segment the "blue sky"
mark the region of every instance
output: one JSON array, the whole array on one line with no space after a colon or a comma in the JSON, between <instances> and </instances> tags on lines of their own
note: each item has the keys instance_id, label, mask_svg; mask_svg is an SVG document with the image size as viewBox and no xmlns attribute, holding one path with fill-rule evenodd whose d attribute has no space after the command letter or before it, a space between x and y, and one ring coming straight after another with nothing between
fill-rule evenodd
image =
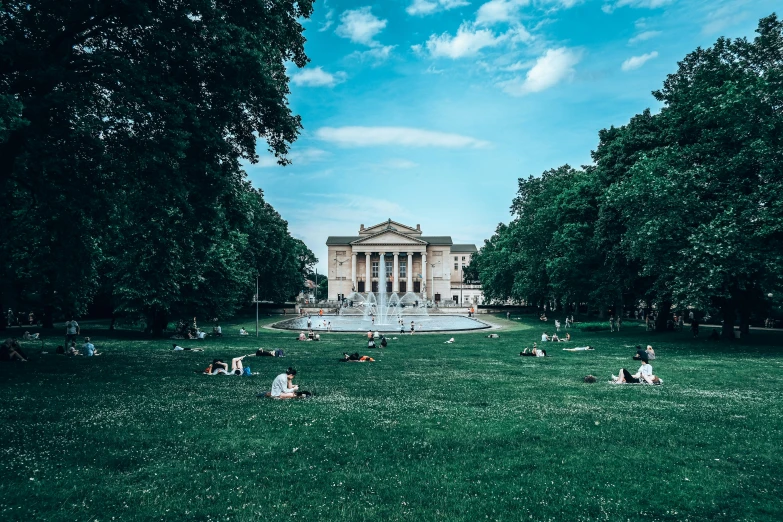
<instances>
[{"instance_id":1,"label":"blue sky","mask_svg":"<svg viewBox=\"0 0 783 522\"><path fill-rule=\"evenodd\" d=\"M479 248L501 222L509 222L509 209L519 179L568 163L577 166L589 163L599 129L622 124L645 108L660 109L650 92L660 87L667 74L676 71L677 62L698 46L709 46L719 37L753 37L758 20L780 7L779 0L392 0L378 1L327 0L316 2L314 16L305 22L306 50L312 62L302 69L291 66L291 108L302 117L304 131L291 150L292 165L280 167L259 141L260 163L245 166L251 180L288 222L293 235L304 240L320 259L319 271L326 269L326 236L355 234L361 222L368 226L389 219L412 225L419 223L426 235L451 235L455 243L475 243Z\"/></svg>"}]
</instances>

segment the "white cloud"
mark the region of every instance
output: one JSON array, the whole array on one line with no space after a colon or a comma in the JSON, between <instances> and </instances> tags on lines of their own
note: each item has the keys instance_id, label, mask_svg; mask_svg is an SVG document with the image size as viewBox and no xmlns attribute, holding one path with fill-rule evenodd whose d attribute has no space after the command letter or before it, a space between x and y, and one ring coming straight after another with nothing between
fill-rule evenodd
<instances>
[{"instance_id":1,"label":"white cloud","mask_svg":"<svg viewBox=\"0 0 783 522\"><path fill-rule=\"evenodd\" d=\"M580 52L566 48L548 49L545 54L537 59L534 66L527 73L524 79L516 78L499 84L505 92L515 96L522 96L530 93L539 92L549 88L564 80L568 79L574 75L574 66L581 60Z\"/></svg>"},{"instance_id":2,"label":"white cloud","mask_svg":"<svg viewBox=\"0 0 783 522\"><path fill-rule=\"evenodd\" d=\"M644 54L640 56L633 56L625 60L622 64L621 69L624 71L628 71L640 68L643 64L652 59L656 58L658 55L658 51L652 51L654 52Z\"/></svg>"},{"instance_id":3,"label":"white cloud","mask_svg":"<svg viewBox=\"0 0 783 522\"><path fill-rule=\"evenodd\" d=\"M339 72L332 74L325 71L320 66L312 69L306 69L293 74L291 78L291 83L300 86L322 87L320 86L331 87L345 80L345 72Z\"/></svg>"},{"instance_id":4,"label":"white cloud","mask_svg":"<svg viewBox=\"0 0 783 522\"><path fill-rule=\"evenodd\" d=\"M293 166L310 164L311 163L322 161L331 155L330 153L324 150L316 148L306 148L299 150L291 151L287 156ZM262 168L266 168L279 166L275 157L270 155L260 156L259 162L255 165Z\"/></svg>"},{"instance_id":5,"label":"white cloud","mask_svg":"<svg viewBox=\"0 0 783 522\"><path fill-rule=\"evenodd\" d=\"M494 47L505 42L530 41L531 35L521 26L516 26L509 29L506 33L496 34L489 29L478 29L475 25L465 22L459 28L456 35L452 37L448 32L440 35L431 35L425 45L430 56L434 58L443 57L454 59L477 55L483 48ZM419 45L411 46L415 52L420 52L423 47Z\"/></svg>"},{"instance_id":6,"label":"white cloud","mask_svg":"<svg viewBox=\"0 0 783 522\"><path fill-rule=\"evenodd\" d=\"M365 51L356 51L348 55L348 58L363 61L372 61L378 64L388 59L391 54L391 51L397 46L392 45L388 46L383 46L375 47Z\"/></svg>"},{"instance_id":7,"label":"white cloud","mask_svg":"<svg viewBox=\"0 0 783 522\"><path fill-rule=\"evenodd\" d=\"M708 13L705 24L702 28L702 34L709 35L717 33L744 20L748 16L747 12L738 10L743 6L744 2L736 4L728 4L720 7Z\"/></svg>"},{"instance_id":8,"label":"white cloud","mask_svg":"<svg viewBox=\"0 0 783 522\"><path fill-rule=\"evenodd\" d=\"M363 7L355 10L347 10L341 14L340 19L341 23L336 30L336 34L341 37L351 40L352 42L362 44L371 47L376 47L381 45L373 38L386 27L387 21L378 18L371 13L371 7Z\"/></svg>"},{"instance_id":9,"label":"white cloud","mask_svg":"<svg viewBox=\"0 0 783 522\"><path fill-rule=\"evenodd\" d=\"M519 18L519 11L522 6L528 4L530 0L492 0L483 4L478 10L476 14L476 24L483 25L490 25L498 23L516 22Z\"/></svg>"},{"instance_id":10,"label":"white cloud","mask_svg":"<svg viewBox=\"0 0 783 522\"><path fill-rule=\"evenodd\" d=\"M425 16L441 10L449 10L458 7L470 5L468 1L462 0L413 0L412 4L405 9L407 13L413 16Z\"/></svg>"},{"instance_id":11,"label":"white cloud","mask_svg":"<svg viewBox=\"0 0 783 522\"><path fill-rule=\"evenodd\" d=\"M414 128L400 127L371 127L347 126L345 127L322 127L315 132L315 136L322 140L345 146L353 146L357 147L391 145L414 147L474 148L487 146L489 143L472 137Z\"/></svg>"},{"instance_id":12,"label":"white cloud","mask_svg":"<svg viewBox=\"0 0 783 522\"><path fill-rule=\"evenodd\" d=\"M602 6L602 10L606 13L611 13L615 10L622 7L641 8L655 9L658 8L663 7L674 2L674 0L617 0L614 2L608 3Z\"/></svg>"},{"instance_id":13,"label":"white cloud","mask_svg":"<svg viewBox=\"0 0 783 522\"><path fill-rule=\"evenodd\" d=\"M324 22L321 25L318 30L319 32L323 32L329 29L333 24L334 9L331 9L326 13Z\"/></svg>"},{"instance_id":14,"label":"white cloud","mask_svg":"<svg viewBox=\"0 0 783 522\"><path fill-rule=\"evenodd\" d=\"M648 40L656 37L662 34L661 31L645 31L633 37L627 42L630 44L634 44L639 42Z\"/></svg>"}]
</instances>

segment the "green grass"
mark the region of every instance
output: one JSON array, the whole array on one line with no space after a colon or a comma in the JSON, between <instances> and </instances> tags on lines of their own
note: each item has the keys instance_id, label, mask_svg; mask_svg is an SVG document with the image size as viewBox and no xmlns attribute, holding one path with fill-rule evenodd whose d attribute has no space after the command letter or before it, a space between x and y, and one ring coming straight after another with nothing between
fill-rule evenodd
<instances>
[{"instance_id":1,"label":"green grass","mask_svg":"<svg viewBox=\"0 0 783 522\"><path fill-rule=\"evenodd\" d=\"M85 324L82 329L106 355L90 359L38 354L40 343L24 345L32 360L27 364L0 364L0 435L5 443L0 468L0 520L462 520L783 520L781 385L783 381L783 334L760 331L737 343L693 341L688 333L653 334L628 322L620 333L571 331L576 345L593 344L595 353L569 353L552 344L549 358L519 358L518 351L538 340L543 329L536 319L512 320L494 316L500 339L486 339L487 333L415 335L393 340L386 351L374 350L375 363L343 364L336 361L343 351L366 352L363 334L324 334L320 343L294 341L295 333L263 330L260 339L238 337L238 324L224 324L224 339L182 342L206 348L205 353L170 352L170 340L148 340L134 331L109 332L97 324ZM632 345L651 343L656 349L655 372L666 381L661 387L609 385L609 377L623 366L636 371ZM245 360L258 377L203 376L195 373L216 357L228 358L253 351L257 346L285 349L288 358L249 358ZM257 400L255 396L289 365L297 368L300 387L316 392L315 399L302 401ZM594 385L581 382L588 373L600 378ZM254 333L255 319L242 324ZM456 344L442 344L454 335Z\"/></svg>"}]
</instances>

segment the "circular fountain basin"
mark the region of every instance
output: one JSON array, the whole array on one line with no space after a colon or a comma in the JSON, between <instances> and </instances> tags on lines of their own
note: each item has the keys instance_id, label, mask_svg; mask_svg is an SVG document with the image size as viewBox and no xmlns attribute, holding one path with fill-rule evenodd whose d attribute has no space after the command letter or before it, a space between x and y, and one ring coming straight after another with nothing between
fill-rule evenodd
<instances>
[{"instance_id":1,"label":"circular fountain basin","mask_svg":"<svg viewBox=\"0 0 783 522\"><path fill-rule=\"evenodd\" d=\"M438 314L429 316L419 315L402 315L405 332L409 334L412 320L415 325L415 332L435 332L464 331L490 328L490 325L479 320L463 316ZM323 317L311 316L312 330L322 332L327 331L326 323L331 322L331 328L333 332L365 332L369 330L382 332L399 333L400 327L399 323L385 324L373 324L371 320L365 320L361 315L324 315ZM274 328L290 330L308 331L306 316L286 320L273 324Z\"/></svg>"}]
</instances>

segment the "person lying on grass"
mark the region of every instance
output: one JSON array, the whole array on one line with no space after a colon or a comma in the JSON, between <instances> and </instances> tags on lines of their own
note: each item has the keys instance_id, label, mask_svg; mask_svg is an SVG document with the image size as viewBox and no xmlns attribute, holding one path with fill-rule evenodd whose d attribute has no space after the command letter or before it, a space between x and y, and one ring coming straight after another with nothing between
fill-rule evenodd
<instances>
[{"instance_id":1,"label":"person lying on grass","mask_svg":"<svg viewBox=\"0 0 783 522\"><path fill-rule=\"evenodd\" d=\"M570 342L571 338L570 333L566 333L566 337L564 338L558 338L557 340L560 342ZM554 341L554 338L553 339Z\"/></svg>"},{"instance_id":2,"label":"person lying on grass","mask_svg":"<svg viewBox=\"0 0 783 522\"><path fill-rule=\"evenodd\" d=\"M231 366L231 370L229 371L227 363L219 359L214 359L212 363L207 367L203 373L209 375L241 375L244 369L241 361L247 356L245 355L232 359Z\"/></svg>"},{"instance_id":3,"label":"person lying on grass","mask_svg":"<svg viewBox=\"0 0 783 522\"><path fill-rule=\"evenodd\" d=\"M613 383L636 383L661 384L661 380L652 373L652 367L646 360L642 360L642 364L637 373L632 375L629 371L623 368L617 376L612 376Z\"/></svg>"},{"instance_id":4,"label":"person lying on grass","mask_svg":"<svg viewBox=\"0 0 783 522\"><path fill-rule=\"evenodd\" d=\"M528 348L525 348L521 353L520 351L520 356L546 357L546 350L540 349L534 344L533 348L528 352Z\"/></svg>"},{"instance_id":5,"label":"person lying on grass","mask_svg":"<svg viewBox=\"0 0 783 522\"><path fill-rule=\"evenodd\" d=\"M564 348L562 349L565 351L575 352L582 351L590 351L594 350L594 348L590 346L586 346L584 347Z\"/></svg>"},{"instance_id":6,"label":"person lying on grass","mask_svg":"<svg viewBox=\"0 0 783 522\"><path fill-rule=\"evenodd\" d=\"M343 353L343 358L340 359L339 362L375 362L375 360L369 356L365 355L361 357L357 351L356 353L352 354Z\"/></svg>"},{"instance_id":7,"label":"person lying on grass","mask_svg":"<svg viewBox=\"0 0 783 522\"><path fill-rule=\"evenodd\" d=\"M269 350L264 350L263 348L259 348L255 353L254 356L284 357L284 353L282 349L277 349L273 351Z\"/></svg>"},{"instance_id":8,"label":"person lying on grass","mask_svg":"<svg viewBox=\"0 0 783 522\"><path fill-rule=\"evenodd\" d=\"M172 350L175 351L189 351L200 352L205 351L201 348L197 348L183 347L173 343L172 346Z\"/></svg>"}]
</instances>

